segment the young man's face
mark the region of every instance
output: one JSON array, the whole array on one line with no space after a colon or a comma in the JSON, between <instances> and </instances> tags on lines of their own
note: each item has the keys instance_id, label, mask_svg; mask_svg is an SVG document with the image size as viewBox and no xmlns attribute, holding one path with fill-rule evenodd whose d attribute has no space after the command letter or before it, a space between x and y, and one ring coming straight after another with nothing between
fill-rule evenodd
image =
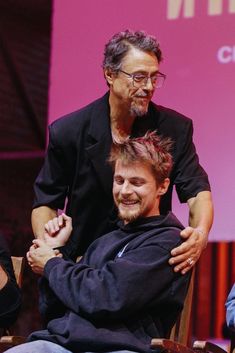
<instances>
[{"instance_id":1,"label":"young man's face","mask_svg":"<svg viewBox=\"0 0 235 353\"><path fill-rule=\"evenodd\" d=\"M166 179L162 185L157 185L156 180L151 170L151 166L142 162L123 163L123 162L119 160L116 162L113 185L113 192L114 200L119 212L119 217L127 223L143 217L147 217L159 215L159 206L160 198L167 190L169 183L169 179Z\"/></svg>"},{"instance_id":2,"label":"young man's face","mask_svg":"<svg viewBox=\"0 0 235 353\"><path fill-rule=\"evenodd\" d=\"M133 86L133 79L121 71L117 73L112 73L108 76L106 72L106 78L110 85L110 94L112 97L114 102L123 110L127 112L132 116L142 116L146 114L148 110L148 106L151 99L155 90L152 84L150 78L144 87L138 88ZM143 74L151 76L155 75L159 70L159 66L158 61L154 53L147 53L138 49L132 47L123 59L121 69L122 70L130 74Z\"/></svg>"}]
</instances>

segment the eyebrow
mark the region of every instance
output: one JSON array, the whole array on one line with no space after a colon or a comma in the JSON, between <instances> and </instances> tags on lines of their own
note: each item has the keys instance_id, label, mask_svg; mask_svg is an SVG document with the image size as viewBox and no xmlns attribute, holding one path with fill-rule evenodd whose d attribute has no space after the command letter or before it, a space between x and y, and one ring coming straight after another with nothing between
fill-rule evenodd
<instances>
[{"instance_id":1,"label":"eyebrow","mask_svg":"<svg viewBox=\"0 0 235 353\"><path fill-rule=\"evenodd\" d=\"M144 70L138 70L134 72L132 73L134 74L141 73L148 74L150 73ZM153 75L154 75L158 73L162 73L158 70L157 70L152 73L150 74Z\"/></svg>"},{"instance_id":2,"label":"eyebrow","mask_svg":"<svg viewBox=\"0 0 235 353\"><path fill-rule=\"evenodd\" d=\"M132 177L131 176L130 181L138 181L145 182L146 180L144 178L140 177Z\"/></svg>"},{"instance_id":3,"label":"eyebrow","mask_svg":"<svg viewBox=\"0 0 235 353\"><path fill-rule=\"evenodd\" d=\"M128 179L128 180L133 181L140 181L145 182L146 180L145 178L139 177L131 177L129 178ZM114 173L114 179L119 179L117 178L125 179L125 177L121 176L123 175L117 174L115 175Z\"/></svg>"}]
</instances>

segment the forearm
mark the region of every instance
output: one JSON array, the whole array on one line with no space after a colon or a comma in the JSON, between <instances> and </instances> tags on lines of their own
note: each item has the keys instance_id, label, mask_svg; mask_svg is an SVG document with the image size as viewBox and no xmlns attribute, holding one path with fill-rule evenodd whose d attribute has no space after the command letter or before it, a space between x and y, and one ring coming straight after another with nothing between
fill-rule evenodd
<instances>
[{"instance_id":1,"label":"forearm","mask_svg":"<svg viewBox=\"0 0 235 353\"><path fill-rule=\"evenodd\" d=\"M40 207L33 209L31 216L31 220L33 232L35 237L37 238L44 239L44 231L45 233L44 227L47 222L55 217L57 217L57 211L46 206L40 206Z\"/></svg>"},{"instance_id":2,"label":"forearm","mask_svg":"<svg viewBox=\"0 0 235 353\"><path fill-rule=\"evenodd\" d=\"M201 234L204 238L205 246L206 244L208 239L208 235L212 225L213 219L213 206L211 194L209 191L204 191L199 193L198 192L197 196L188 200L189 210L189 225L194 228L197 228Z\"/></svg>"}]
</instances>

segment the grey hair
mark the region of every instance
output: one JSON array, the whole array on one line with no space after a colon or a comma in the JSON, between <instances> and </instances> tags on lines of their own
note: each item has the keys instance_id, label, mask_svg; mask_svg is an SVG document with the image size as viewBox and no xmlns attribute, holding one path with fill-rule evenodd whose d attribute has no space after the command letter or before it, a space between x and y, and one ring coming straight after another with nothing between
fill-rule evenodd
<instances>
[{"instance_id":1,"label":"grey hair","mask_svg":"<svg viewBox=\"0 0 235 353\"><path fill-rule=\"evenodd\" d=\"M132 46L142 51L154 53L159 63L162 61L162 53L159 44L154 36L150 35L143 31L132 31L128 29L127 30L116 33L109 41L105 46L103 64L103 70L108 68L112 70L110 71L117 72L121 67L122 61L125 56L131 47Z\"/></svg>"}]
</instances>

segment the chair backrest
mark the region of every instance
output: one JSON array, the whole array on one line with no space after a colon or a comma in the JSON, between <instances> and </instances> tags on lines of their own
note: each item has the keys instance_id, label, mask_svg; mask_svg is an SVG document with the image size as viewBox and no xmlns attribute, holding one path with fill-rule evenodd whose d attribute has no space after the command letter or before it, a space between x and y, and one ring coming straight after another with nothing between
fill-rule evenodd
<instances>
[{"instance_id":1,"label":"chair backrest","mask_svg":"<svg viewBox=\"0 0 235 353\"><path fill-rule=\"evenodd\" d=\"M18 286L21 288L22 284L22 280L24 267L24 257L18 257L12 256L11 258L15 275Z\"/></svg>"},{"instance_id":2,"label":"chair backrest","mask_svg":"<svg viewBox=\"0 0 235 353\"><path fill-rule=\"evenodd\" d=\"M176 341L186 346L189 342L190 322L192 304L193 294L194 284L195 268L195 266L192 271L191 277L186 297L184 302L184 306L182 311L176 323L172 329L171 332L170 338L172 341Z\"/></svg>"}]
</instances>

